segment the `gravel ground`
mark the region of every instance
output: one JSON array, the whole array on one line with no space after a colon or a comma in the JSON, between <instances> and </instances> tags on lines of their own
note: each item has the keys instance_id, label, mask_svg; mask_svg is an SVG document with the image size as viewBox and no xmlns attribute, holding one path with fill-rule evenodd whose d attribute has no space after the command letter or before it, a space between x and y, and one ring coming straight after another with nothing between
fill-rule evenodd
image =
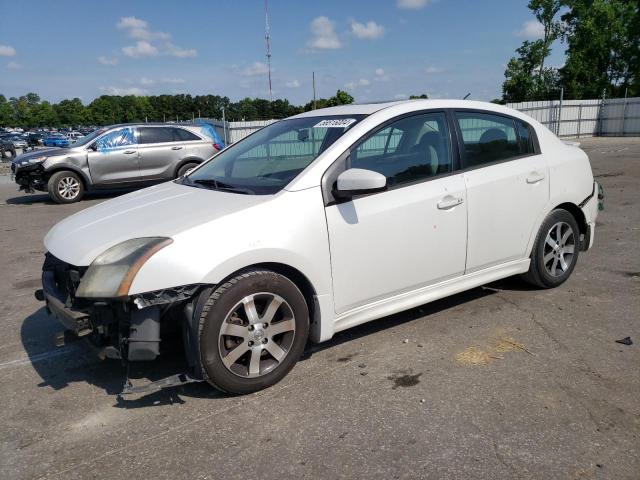
<instances>
[{"instance_id":1,"label":"gravel ground","mask_svg":"<svg viewBox=\"0 0 640 480\"><path fill-rule=\"evenodd\" d=\"M189 478L200 479L289 478L640 479L640 161L640 139L583 139L583 147L591 156L594 172L606 191L606 209L599 217L594 249L582 255L572 278L560 288L546 291L531 290L516 279L505 280L341 333L326 344L309 346L305 357L283 382L266 391L243 397L227 397L200 383L139 397L117 400L124 373L117 363L98 361L81 342L54 349L51 336L60 329L32 296L39 283L44 233L60 219L109 197L92 197L76 205L51 205L45 195L24 195L9 184L0 184L0 295L0 312L6 328L0 340L0 397L3 403L0 433L1 478ZM180 368L180 352L149 365L138 365L131 371L137 382L164 377ZM628 335L635 341L630 347L614 342Z\"/></svg>"}]
</instances>

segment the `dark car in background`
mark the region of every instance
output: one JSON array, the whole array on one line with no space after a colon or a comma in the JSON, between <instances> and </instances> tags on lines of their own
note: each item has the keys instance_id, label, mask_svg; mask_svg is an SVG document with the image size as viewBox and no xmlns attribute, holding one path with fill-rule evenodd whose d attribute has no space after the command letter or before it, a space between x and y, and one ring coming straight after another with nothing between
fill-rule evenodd
<instances>
[{"instance_id":1,"label":"dark car in background","mask_svg":"<svg viewBox=\"0 0 640 480\"><path fill-rule=\"evenodd\" d=\"M144 186L177 178L207 160L224 147L212 126L208 124L188 124L174 125L145 123L141 124L124 124L101 128L82 138L67 148L44 148L18 156L12 162L12 175L22 191L47 191L52 200L58 203L72 203L80 200L86 190L124 188Z\"/></svg>"}]
</instances>

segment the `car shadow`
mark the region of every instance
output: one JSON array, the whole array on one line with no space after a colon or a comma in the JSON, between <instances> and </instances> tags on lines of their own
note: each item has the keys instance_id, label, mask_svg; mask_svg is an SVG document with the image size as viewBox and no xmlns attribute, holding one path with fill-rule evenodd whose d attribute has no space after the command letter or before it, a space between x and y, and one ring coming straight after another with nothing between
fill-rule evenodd
<instances>
[{"instance_id":1,"label":"car shadow","mask_svg":"<svg viewBox=\"0 0 640 480\"><path fill-rule=\"evenodd\" d=\"M114 407L130 409L185 403L184 397L218 399L229 396L213 388L205 382L188 384L177 387L164 389L139 396L120 396L127 374L126 368L118 360L100 360L88 342L77 340L55 349L53 338L62 328L55 319L49 316L43 307L24 319L21 329L21 337L24 348L33 367L42 379L38 386L61 390L74 383L83 382L100 388L110 395L117 395ZM315 353L347 343L358 341L372 334L423 318L496 293L505 290L525 289L518 278L510 278L470 290L340 332L330 340L321 344L308 343L301 360L309 360ZM154 362L135 362L130 364L129 376L135 384L155 381L179 373L185 372L186 368L180 332L168 338L163 337L163 353Z\"/></svg>"}]
</instances>

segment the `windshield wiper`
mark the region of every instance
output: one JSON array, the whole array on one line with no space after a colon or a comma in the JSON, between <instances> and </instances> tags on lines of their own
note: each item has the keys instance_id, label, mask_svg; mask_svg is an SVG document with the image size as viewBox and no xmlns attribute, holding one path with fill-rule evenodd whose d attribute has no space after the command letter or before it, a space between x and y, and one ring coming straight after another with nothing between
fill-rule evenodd
<instances>
[{"instance_id":1,"label":"windshield wiper","mask_svg":"<svg viewBox=\"0 0 640 480\"><path fill-rule=\"evenodd\" d=\"M213 187L213 189L221 191L225 191L244 194L254 194L253 190L238 187L224 183L214 179L200 179L192 180L188 179L191 184L201 185L209 187Z\"/></svg>"}]
</instances>

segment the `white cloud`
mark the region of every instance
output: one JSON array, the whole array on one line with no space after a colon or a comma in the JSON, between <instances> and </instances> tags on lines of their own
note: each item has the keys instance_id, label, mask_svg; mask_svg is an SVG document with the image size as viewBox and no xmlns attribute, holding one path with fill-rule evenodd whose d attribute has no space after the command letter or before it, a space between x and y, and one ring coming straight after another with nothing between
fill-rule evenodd
<instances>
[{"instance_id":1,"label":"white cloud","mask_svg":"<svg viewBox=\"0 0 640 480\"><path fill-rule=\"evenodd\" d=\"M517 34L521 37L528 39L536 39L541 38L544 34L544 27L541 23L536 20L530 20L523 23L521 30Z\"/></svg>"},{"instance_id":2,"label":"white cloud","mask_svg":"<svg viewBox=\"0 0 640 480\"><path fill-rule=\"evenodd\" d=\"M185 80L181 78L164 78L160 80L160 83L169 84L184 84L185 82Z\"/></svg>"},{"instance_id":3,"label":"white cloud","mask_svg":"<svg viewBox=\"0 0 640 480\"><path fill-rule=\"evenodd\" d=\"M302 85L300 83L297 79L293 79L295 80L287 81L284 85L288 88L298 88Z\"/></svg>"},{"instance_id":4,"label":"white cloud","mask_svg":"<svg viewBox=\"0 0 640 480\"><path fill-rule=\"evenodd\" d=\"M107 87L100 87L100 91L108 95L120 96L129 95L136 95L138 96L145 95L149 92L147 90L139 87L121 87L109 86Z\"/></svg>"},{"instance_id":5,"label":"white cloud","mask_svg":"<svg viewBox=\"0 0 640 480\"><path fill-rule=\"evenodd\" d=\"M445 69L440 67L430 66L424 69L424 73L428 74L429 75L436 74L440 74L445 72Z\"/></svg>"},{"instance_id":6,"label":"white cloud","mask_svg":"<svg viewBox=\"0 0 640 480\"><path fill-rule=\"evenodd\" d=\"M16 70L21 69L23 65L19 63L14 61L10 61L7 65L7 68L11 70Z\"/></svg>"},{"instance_id":7,"label":"white cloud","mask_svg":"<svg viewBox=\"0 0 640 480\"><path fill-rule=\"evenodd\" d=\"M185 58L197 56L197 49L192 49L182 48L170 42L171 36L169 33L151 30L147 21L133 17L122 17L116 25L118 29L126 31L127 35L136 41L136 45L132 46L126 46L122 50L125 55L134 58L138 58L146 56L154 56L159 54Z\"/></svg>"},{"instance_id":8,"label":"white cloud","mask_svg":"<svg viewBox=\"0 0 640 480\"><path fill-rule=\"evenodd\" d=\"M156 82L154 80L144 77L142 77L139 82L141 85L148 86L152 85Z\"/></svg>"},{"instance_id":9,"label":"white cloud","mask_svg":"<svg viewBox=\"0 0 640 480\"><path fill-rule=\"evenodd\" d=\"M155 56L159 53L157 47L146 41L138 41L135 46L127 46L122 48L123 55L133 58L138 58L146 56Z\"/></svg>"},{"instance_id":10,"label":"white cloud","mask_svg":"<svg viewBox=\"0 0 640 480\"><path fill-rule=\"evenodd\" d=\"M375 75L378 77L383 77L385 76L385 72L384 69L380 68L377 68L375 71Z\"/></svg>"},{"instance_id":11,"label":"white cloud","mask_svg":"<svg viewBox=\"0 0 640 480\"><path fill-rule=\"evenodd\" d=\"M428 5L433 0L397 0L397 4L398 8L405 9L416 9L414 10L420 9Z\"/></svg>"},{"instance_id":12,"label":"white cloud","mask_svg":"<svg viewBox=\"0 0 640 480\"><path fill-rule=\"evenodd\" d=\"M98 58L98 62L103 65L113 66L117 65L118 61L119 60L115 57L110 58L105 56L99 56Z\"/></svg>"},{"instance_id":13,"label":"white cloud","mask_svg":"<svg viewBox=\"0 0 640 480\"><path fill-rule=\"evenodd\" d=\"M197 56L197 49L183 49L171 43L167 42L165 46L166 48L165 52L169 55L181 58L193 57Z\"/></svg>"},{"instance_id":14,"label":"white cloud","mask_svg":"<svg viewBox=\"0 0 640 480\"><path fill-rule=\"evenodd\" d=\"M373 21L369 21L365 24L353 21L351 23L351 30L353 35L360 39L374 39L379 38L383 36L385 31L384 27L380 25Z\"/></svg>"},{"instance_id":15,"label":"white cloud","mask_svg":"<svg viewBox=\"0 0 640 480\"><path fill-rule=\"evenodd\" d=\"M363 78L360 78L360 79L354 82L350 82L344 85L349 90L353 90L359 87L362 87L369 86L371 82L367 79Z\"/></svg>"},{"instance_id":16,"label":"white cloud","mask_svg":"<svg viewBox=\"0 0 640 480\"><path fill-rule=\"evenodd\" d=\"M14 47L8 45L4 45L0 44L0 56L4 56L11 57L16 55L16 51Z\"/></svg>"},{"instance_id":17,"label":"white cloud","mask_svg":"<svg viewBox=\"0 0 640 480\"><path fill-rule=\"evenodd\" d=\"M259 62L255 62L246 68L242 71L242 75L247 76L254 76L263 75L268 73L268 67L265 63Z\"/></svg>"},{"instance_id":18,"label":"white cloud","mask_svg":"<svg viewBox=\"0 0 640 480\"><path fill-rule=\"evenodd\" d=\"M307 45L313 49L340 49L342 45L338 36L334 29L334 22L325 16L321 16L312 20L310 27L313 36Z\"/></svg>"},{"instance_id":19,"label":"white cloud","mask_svg":"<svg viewBox=\"0 0 640 480\"><path fill-rule=\"evenodd\" d=\"M132 16L133 17L121 17L117 25L117 29L132 29L136 28L141 29L145 29L148 27L148 23L145 21Z\"/></svg>"}]
</instances>

